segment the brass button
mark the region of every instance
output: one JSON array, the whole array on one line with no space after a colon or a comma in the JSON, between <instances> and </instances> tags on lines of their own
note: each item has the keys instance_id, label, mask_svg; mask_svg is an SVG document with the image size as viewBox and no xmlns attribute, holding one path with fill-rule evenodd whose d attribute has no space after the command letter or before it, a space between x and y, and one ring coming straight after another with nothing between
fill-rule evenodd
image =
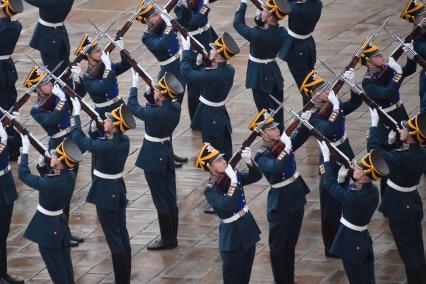
<instances>
[{"instance_id":1,"label":"brass button","mask_svg":"<svg viewBox=\"0 0 426 284\"><path fill-rule=\"evenodd\" d=\"M360 250L360 247L358 246L355 248L358 250Z\"/></svg>"},{"instance_id":2,"label":"brass button","mask_svg":"<svg viewBox=\"0 0 426 284\"><path fill-rule=\"evenodd\" d=\"M53 235L57 235L57 232L56 231L52 232L55 234Z\"/></svg>"},{"instance_id":3,"label":"brass button","mask_svg":"<svg viewBox=\"0 0 426 284\"><path fill-rule=\"evenodd\" d=\"M115 195L113 193L112 198L115 198Z\"/></svg>"},{"instance_id":4,"label":"brass button","mask_svg":"<svg viewBox=\"0 0 426 284\"><path fill-rule=\"evenodd\" d=\"M405 207L408 209L411 207L408 205Z\"/></svg>"},{"instance_id":5,"label":"brass button","mask_svg":"<svg viewBox=\"0 0 426 284\"><path fill-rule=\"evenodd\" d=\"M213 121L213 125L214 124L217 122Z\"/></svg>"},{"instance_id":6,"label":"brass button","mask_svg":"<svg viewBox=\"0 0 426 284\"><path fill-rule=\"evenodd\" d=\"M298 54L301 56L304 54L301 52Z\"/></svg>"},{"instance_id":7,"label":"brass button","mask_svg":"<svg viewBox=\"0 0 426 284\"><path fill-rule=\"evenodd\" d=\"M162 160L161 156L159 160L162 161L163 159Z\"/></svg>"},{"instance_id":8,"label":"brass button","mask_svg":"<svg viewBox=\"0 0 426 284\"><path fill-rule=\"evenodd\" d=\"M55 40L53 40L52 43L55 43Z\"/></svg>"}]
</instances>

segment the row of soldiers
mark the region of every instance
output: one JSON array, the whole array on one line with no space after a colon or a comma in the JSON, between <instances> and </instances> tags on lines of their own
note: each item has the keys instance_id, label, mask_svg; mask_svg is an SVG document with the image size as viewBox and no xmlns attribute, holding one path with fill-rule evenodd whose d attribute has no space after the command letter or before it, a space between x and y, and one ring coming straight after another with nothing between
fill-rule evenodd
<instances>
[{"instance_id":1,"label":"row of soldiers","mask_svg":"<svg viewBox=\"0 0 426 284\"><path fill-rule=\"evenodd\" d=\"M320 16L322 5L320 0L290 1L267 0L260 8L261 12L255 17L256 27L250 27L245 23L246 1L242 0L234 18L234 28L251 43L246 86L252 90L255 103L259 111L250 128L262 137L264 145L256 154L253 162L250 148L239 149L239 155L246 160L249 170L243 173L235 172L232 163L231 123L224 104L233 84L235 70L228 62L239 53L239 47L227 32L218 37L208 22L209 7L202 1L180 1L175 7L177 21L151 1L142 1L136 10L136 19L149 25L141 40L159 61L160 71L155 84L148 85L144 95L149 104L145 107L139 104L137 95L140 70L125 55L124 41L119 37L112 43L120 49L121 62L112 64L108 52L104 52L93 38L85 35L75 53L88 61L88 68L82 77L80 64L70 64L68 38L63 22L71 9L73 1L50 4L35 0L26 2L39 7L40 17L30 46L40 50L44 66L35 67L24 82L27 88L35 88L39 98L31 113L49 135L50 166L45 164L46 156L41 157L38 169L44 176L31 175L28 166L28 151L32 136L25 132L22 140L23 153L19 169L19 178L40 192L37 212L24 235L38 244L52 280L56 283L74 283L69 248L84 240L71 235L67 223L69 207L79 162L84 151L92 152L93 184L86 200L94 204L112 256L116 283L129 283L131 272L131 250L126 224L126 194L123 173L130 142L124 132L136 127L133 115L145 122L145 137L136 165L144 171L158 214L161 238L147 247L153 250L171 249L177 246L178 219L175 170L176 162L186 161L174 155L171 140L172 134L178 123L185 86L188 91L188 101L192 128L201 131L204 144L197 159L197 166L210 171L211 178L205 192L208 201L221 219L219 248L223 262L224 283L248 283L257 240L260 232L247 207L242 186L259 180L263 174L271 185L267 208L270 236L271 261L275 282L280 283L294 283L294 252L301 226L308 188L296 170L294 153L313 133L307 122L321 133L349 159L355 158L345 132L345 117L362 104L361 96L353 87L350 100L342 102L313 69L316 61L315 43L311 35ZM399 88L404 77L415 72L416 64L414 50L420 53L424 37L421 33L412 44L403 44L409 58L404 69L393 60L386 61L376 45L368 43L359 55L359 61L369 69L363 82L364 92L399 124L399 132L391 132L373 109L368 149L375 149L353 166L355 184L349 184L348 173L351 167L341 167L327 144L321 143L320 173L321 223L326 257L341 257L351 283L375 282L371 240L366 227L378 203L377 188L370 182L388 174L389 178L383 185L383 198L380 210L390 219L390 226L405 267L409 283L422 283L426 281L423 243L421 233L422 205L415 186L424 170L420 166L426 155L420 146L426 138L425 116L421 114L409 119L399 99ZM283 110L278 110L274 118L263 109L274 109L283 99L283 80L276 60L277 56L285 60L301 92L305 106L311 102L315 107L300 114L298 129L291 135L284 131ZM2 131L3 175L9 179L2 209L8 217L2 225L2 270L0 275L5 283L22 283L6 273L6 241L16 193L8 164L10 149L19 149L18 136L10 126L6 131ZM9 18L22 11L22 3L16 0L2 1L1 15L15 33L5 31L5 37L11 39L0 60L14 77L6 81L14 102L1 107L8 111L16 102L16 71L10 57L18 39L21 25ZM80 111L88 106L80 99L88 92L99 117L91 123L88 138L81 129ZM403 18L418 25L425 16L423 2L410 0L402 14ZM117 77L132 67L132 86L127 106L119 95ZM176 21L189 33L178 43ZM354 87L354 70L349 68L342 76ZM72 76L61 87L50 80L58 83L68 68ZM194 47L195 40L209 53L200 56ZM390 67L384 82L377 80L385 67ZM280 27L278 22L288 15L289 28ZM331 110L324 115L321 109L331 103ZM61 185L69 185L61 192L51 193ZM399 168L402 163L407 163L403 170ZM45 103L53 96L53 103Z\"/></svg>"}]
</instances>

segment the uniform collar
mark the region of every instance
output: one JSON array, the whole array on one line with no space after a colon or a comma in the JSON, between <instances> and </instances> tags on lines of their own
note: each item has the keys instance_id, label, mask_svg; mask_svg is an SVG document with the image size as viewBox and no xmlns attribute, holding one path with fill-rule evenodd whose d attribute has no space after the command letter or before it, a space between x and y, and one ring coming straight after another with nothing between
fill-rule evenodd
<instances>
[{"instance_id":1,"label":"uniform collar","mask_svg":"<svg viewBox=\"0 0 426 284\"><path fill-rule=\"evenodd\" d=\"M11 22L11 17L4 17L6 18L1 18L0 21L3 22Z\"/></svg>"}]
</instances>

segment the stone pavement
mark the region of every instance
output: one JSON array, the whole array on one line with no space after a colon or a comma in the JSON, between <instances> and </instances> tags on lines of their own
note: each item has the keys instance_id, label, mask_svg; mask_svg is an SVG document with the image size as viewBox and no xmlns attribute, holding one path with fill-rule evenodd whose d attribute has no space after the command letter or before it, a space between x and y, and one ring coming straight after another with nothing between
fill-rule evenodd
<instances>
[{"instance_id":1,"label":"stone pavement","mask_svg":"<svg viewBox=\"0 0 426 284\"><path fill-rule=\"evenodd\" d=\"M131 238L132 252L132 283L221 283L221 265L218 250L218 217L204 214L203 210L207 205L202 192L208 176L194 167L194 159L201 145L200 134L189 129L189 119L185 101L180 122L174 134L174 145L176 153L190 157L192 161L176 171L179 211L180 209L179 248L163 252L148 252L144 247L159 236L157 215L142 171L134 166L144 132L143 123L139 121L137 129L129 132L131 139L131 153L127 161L125 178L130 202L127 211L127 224ZM325 0L321 19L314 34L317 45L318 58L325 61L337 71L342 70L362 41L380 25L386 17L391 16L390 29L403 35L411 31L411 25L398 18L406 1ZM308 196L302 230L296 252L296 283L348 283L340 261L324 257L320 228L320 217L318 191L318 147L312 139L296 153L299 170L312 191ZM91 179L90 170L90 157L86 154L79 171L76 189L72 200L70 224L73 232L85 237L86 242L71 251L76 283L113 283L112 267L108 249L95 213L94 206L85 202ZM244 87L248 50L248 43L237 35L232 26L232 18L239 1L220 0L212 5L210 20L218 33L226 31L235 36L243 52L232 60L237 72L233 88L226 106L232 119L234 149L250 134L247 127L250 119L256 112L251 92ZM50 283L49 276L36 246L21 236L36 209L38 195L22 183L14 174L20 197L16 202L8 244L9 270L12 274L28 279L30 283ZM95 31L88 23L87 18L104 27L112 20L117 20L111 33L116 31L129 17L129 10L137 5L136 0L76 0L72 11L66 22L71 42L72 52L82 37L82 33ZM386 222L377 212L368 228L374 241L376 278L378 283L403 283L405 278L404 270ZM251 279L251 283L271 283L273 279L269 261L268 230L265 211L267 192L267 181L263 180L246 188L248 203L262 231L261 240L258 244ZM17 17L24 26L14 57L19 74L19 93L24 94L22 83L33 64L24 56L28 54L39 60L38 52L31 49L28 45L37 20L38 11L29 5L25 5L26 11ZM365 134L370 122L368 108L364 105L348 117L347 128L351 143L358 157L365 153L366 139ZM401 89L402 97L408 111L414 115L418 110L418 74L405 80ZM297 109L301 107L301 98L285 63L279 61L285 80L285 94L288 98L287 105ZM21 122L46 144L47 140L45 133L29 116L29 110L35 99L31 99L21 111ZM153 76L157 75L158 65L144 46L133 54L139 63ZM142 33L147 27L136 22L125 36L126 48L131 51L140 46ZM384 31L377 41L388 55L396 45ZM122 97L127 97L132 73L128 72L118 78ZM38 159L34 150L30 155L33 170ZM365 72L365 68L359 68L356 78L359 83ZM332 77L326 69L319 67L320 73L328 79ZM425 200L425 182L423 178L420 184L421 194ZM249 4L250 23L255 13L254 5ZM340 94L346 94L349 90L345 87ZM15 174L17 166L14 162L12 166ZM83 121L87 124L87 117L83 114Z\"/></svg>"}]
</instances>

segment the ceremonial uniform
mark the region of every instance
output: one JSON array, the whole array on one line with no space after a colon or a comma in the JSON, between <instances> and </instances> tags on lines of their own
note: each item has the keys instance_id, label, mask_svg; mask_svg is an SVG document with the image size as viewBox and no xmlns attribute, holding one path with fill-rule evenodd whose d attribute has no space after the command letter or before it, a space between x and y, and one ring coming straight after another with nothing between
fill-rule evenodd
<instances>
[{"instance_id":1,"label":"ceremonial uniform","mask_svg":"<svg viewBox=\"0 0 426 284\"><path fill-rule=\"evenodd\" d=\"M389 225L400 255L405 267L408 283L426 283L426 264L422 234L423 205L422 200L416 188L420 181L421 177L426 169L426 152L419 144L415 143L399 149L386 151L383 156L389 167L389 175L386 184L386 190L378 210L383 213L385 217L389 218ZM377 149L381 148L380 139L380 129L377 127L370 128L368 143L368 149Z\"/></svg>"},{"instance_id":2,"label":"ceremonial uniform","mask_svg":"<svg viewBox=\"0 0 426 284\"><path fill-rule=\"evenodd\" d=\"M54 73L57 75L61 74L70 63L69 59L70 53L70 45L67 31L63 23L73 7L74 0L64 0L60 1L52 0L24 0L28 3L39 8L39 19L34 31L33 36L30 42L30 46L35 49L40 51L40 53L43 63L49 70L53 69L62 61L61 67Z\"/></svg>"},{"instance_id":3,"label":"ceremonial uniform","mask_svg":"<svg viewBox=\"0 0 426 284\"><path fill-rule=\"evenodd\" d=\"M258 110L264 109L275 109L278 105L268 96L270 94L282 103L283 95L284 81L279 67L275 59L283 43L288 39L288 35L286 29L277 25L271 25L265 28L255 27L251 28L245 24L245 16L247 7L247 3L241 3L235 14L233 23L234 27L239 34L249 41L250 45L250 52L245 86L252 90L255 103ZM280 110L275 116L277 122L280 123L279 127L282 132L283 128L283 110Z\"/></svg>"},{"instance_id":4,"label":"ceremonial uniform","mask_svg":"<svg viewBox=\"0 0 426 284\"><path fill-rule=\"evenodd\" d=\"M351 184L348 186L343 186L336 181L333 165L327 161L324 165L324 171L321 175L325 186L320 190L326 190L329 194L343 205L342 217L340 219L340 224L336 235L330 250L331 253L341 258L343 263L344 268L350 283L356 284L359 283L371 284L375 283L374 270L374 256L372 239L367 229L367 227L379 203L379 196L378 189L372 182L361 184ZM356 186L362 187L360 190L352 190Z\"/></svg>"},{"instance_id":5,"label":"ceremonial uniform","mask_svg":"<svg viewBox=\"0 0 426 284\"><path fill-rule=\"evenodd\" d=\"M278 55L278 57L287 62L290 71L298 87L300 87L305 76L312 70L313 70L316 62L316 47L315 42L312 36L316 25L320 18L323 4L321 0L308 0L304 1L290 1L291 11L288 16L288 33L290 39L285 41ZM304 103L308 101L307 97L303 97Z\"/></svg>"}]
</instances>

